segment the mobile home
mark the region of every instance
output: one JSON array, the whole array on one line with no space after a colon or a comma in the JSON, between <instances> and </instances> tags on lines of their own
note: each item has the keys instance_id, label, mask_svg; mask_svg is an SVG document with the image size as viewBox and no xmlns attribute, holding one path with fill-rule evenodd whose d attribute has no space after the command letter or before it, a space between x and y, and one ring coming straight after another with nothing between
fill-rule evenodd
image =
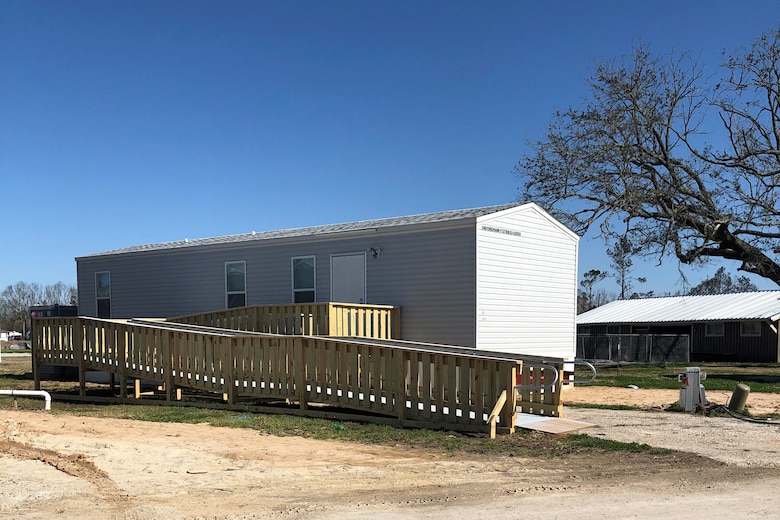
<instances>
[{"instance_id":1,"label":"mobile home","mask_svg":"<svg viewBox=\"0 0 780 520\"><path fill-rule=\"evenodd\" d=\"M315 302L341 302L401 306L401 337L406 340L471 347L486 350L574 358L576 337L575 323L576 305L578 236L532 202L274 231L268 231L138 246L76 257L80 314L88 316L120 318L141 317L171 317L248 305Z\"/></svg>"}]
</instances>

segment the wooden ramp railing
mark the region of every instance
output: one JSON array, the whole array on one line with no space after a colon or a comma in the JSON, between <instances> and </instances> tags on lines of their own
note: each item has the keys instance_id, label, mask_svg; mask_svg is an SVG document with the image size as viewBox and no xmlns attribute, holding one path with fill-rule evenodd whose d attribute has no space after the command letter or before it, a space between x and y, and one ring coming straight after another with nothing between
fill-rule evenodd
<instances>
[{"instance_id":1,"label":"wooden ramp railing","mask_svg":"<svg viewBox=\"0 0 780 520\"><path fill-rule=\"evenodd\" d=\"M227 329L278 334L347 337L369 337L377 339L400 339L400 307L330 302L321 303L266 305L249 306L172 318L166 321Z\"/></svg>"},{"instance_id":2,"label":"wooden ramp railing","mask_svg":"<svg viewBox=\"0 0 780 520\"><path fill-rule=\"evenodd\" d=\"M441 353L484 356L489 358L523 362L518 367L514 396L517 412L554 417L562 417L563 411L563 402L561 398L565 360L561 358L554 358L521 354L487 351L478 351L472 348L428 343L412 342L401 340L366 340L368 343L398 348L408 348L420 352Z\"/></svg>"},{"instance_id":3,"label":"wooden ramp railing","mask_svg":"<svg viewBox=\"0 0 780 520\"><path fill-rule=\"evenodd\" d=\"M36 389L40 388L40 366L45 365L78 366L80 394L86 396L86 371L92 370L106 371L119 378L120 397L126 398L129 381L151 380L164 388L166 401L178 400L182 389L220 394L229 405L246 400L281 400L297 404L301 412L316 409L321 413L322 405L361 413L364 421L374 417L391 418L402 426L445 428L457 431L490 432L488 417L497 415L499 433L512 433L519 404L515 386L525 372L522 360L466 349L423 346L405 342L390 344L369 340L217 330L190 325L136 320L107 320L81 318L35 318L33 365ZM555 414L550 405L541 402L529 404L538 413ZM497 410L496 404L505 390L506 405ZM141 395L136 385L135 396Z\"/></svg>"}]
</instances>

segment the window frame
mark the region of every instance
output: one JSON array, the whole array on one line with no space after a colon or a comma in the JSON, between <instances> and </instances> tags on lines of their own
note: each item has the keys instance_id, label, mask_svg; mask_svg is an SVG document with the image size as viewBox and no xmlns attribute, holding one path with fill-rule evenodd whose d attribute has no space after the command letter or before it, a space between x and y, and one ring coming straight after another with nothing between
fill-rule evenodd
<instances>
[{"instance_id":1,"label":"window frame","mask_svg":"<svg viewBox=\"0 0 780 520\"><path fill-rule=\"evenodd\" d=\"M740 324L740 337L761 337L762 333L762 327L760 321L741 321ZM757 331L754 333L750 331L746 331L746 326L748 325L757 327Z\"/></svg>"},{"instance_id":2,"label":"window frame","mask_svg":"<svg viewBox=\"0 0 780 520\"><path fill-rule=\"evenodd\" d=\"M228 309L242 307L247 305L247 275L246 260L234 260L224 262L225 304L225 308ZM229 265L241 264L243 267L242 271L243 275L243 290L239 291L234 290L230 291L229 280ZM238 295L243 295L243 305L235 305L231 306L231 297L234 297Z\"/></svg>"},{"instance_id":3,"label":"window frame","mask_svg":"<svg viewBox=\"0 0 780 520\"><path fill-rule=\"evenodd\" d=\"M111 270L99 271L95 272L95 304L96 302L95 313L96 317L103 318L111 318L111 301L112 297L111 276ZM101 315L101 302L107 302L108 306L108 310L107 315ZM99 283L99 278L103 275L107 275L108 279L108 284L104 286ZM107 295L101 293L101 289L107 289L108 293Z\"/></svg>"},{"instance_id":4,"label":"window frame","mask_svg":"<svg viewBox=\"0 0 780 520\"><path fill-rule=\"evenodd\" d=\"M317 301L316 278L317 269L316 268L316 255L303 255L291 257L290 269L291 269L291 292L292 303L313 303ZM296 288L295 266L296 260L311 260L312 278L312 287L306 287ZM304 293L311 293L311 300L302 301L298 301L297 296Z\"/></svg>"},{"instance_id":5,"label":"window frame","mask_svg":"<svg viewBox=\"0 0 780 520\"><path fill-rule=\"evenodd\" d=\"M706 322L704 330L705 337L725 337L725 322ZM716 331L711 329L715 326L720 326Z\"/></svg>"}]
</instances>

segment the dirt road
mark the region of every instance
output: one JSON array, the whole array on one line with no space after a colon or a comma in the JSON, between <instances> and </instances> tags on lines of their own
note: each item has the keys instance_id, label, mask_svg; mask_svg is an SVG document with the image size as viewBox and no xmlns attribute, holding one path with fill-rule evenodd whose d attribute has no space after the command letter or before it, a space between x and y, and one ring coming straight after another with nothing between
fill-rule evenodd
<instances>
[{"instance_id":1,"label":"dirt road","mask_svg":"<svg viewBox=\"0 0 780 520\"><path fill-rule=\"evenodd\" d=\"M780 427L750 424L727 418L714 419L680 413L566 409L567 416L596 424L585 431L592 435L691 451L669 455L607 452L527 459L500 454L464 456L289 437L272 437L249 430L80 417L0 409L0 517L27 519L60 518L152 519L163 518L248 519L260 518L373 519L418 518L522 518L530 514L551 518L670 518L692 510L698 518L742 518L775 517L780 510L778 454L780 450Z\"/></svg>"}]
</instances>

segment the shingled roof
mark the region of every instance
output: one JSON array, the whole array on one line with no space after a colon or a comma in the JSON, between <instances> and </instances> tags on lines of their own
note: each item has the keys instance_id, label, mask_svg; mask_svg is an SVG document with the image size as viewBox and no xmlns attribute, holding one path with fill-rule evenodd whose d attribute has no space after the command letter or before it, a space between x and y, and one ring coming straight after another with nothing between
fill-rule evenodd
<instances>
[{"instance_id":1,"label":"shingled roof","mask_svg":"<svg viewBox=\"0 0 780 520\"><path fill-rule=\"evenodd\" d=\"M233 235L195 239L187 239L176 241L135 246L107 251L83 256L81 258L159 251L206 246L265 241L275 239L321 236L363 231L374 229L383 229L406 226L452 222L476 218L522 205L516 203L477 208L445 211L407 216L385 218L344 223L297 228L273 231L255 232Z\"/></svg>"}]
</instances>

